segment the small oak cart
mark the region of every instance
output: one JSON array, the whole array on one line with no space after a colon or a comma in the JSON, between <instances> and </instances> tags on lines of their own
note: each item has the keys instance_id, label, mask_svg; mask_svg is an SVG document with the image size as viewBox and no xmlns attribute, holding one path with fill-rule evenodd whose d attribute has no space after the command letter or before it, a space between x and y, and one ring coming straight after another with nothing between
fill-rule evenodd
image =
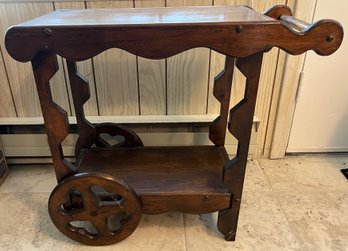
<instances>
[{"instance_id":1,"label":"small oak cart","mask_svg":"<svg viewBox=\"0 0 348 251\"><path fill-rule=\"evenodd\" d=\"M90 245L103 245L115 243L128 237L136 228L142 214L159 214L169 210L176 210L186 213L198 214L219 211L218 228L228 241L235 239L254 111L263 54L273 47L278 47L294 55L313 50L321 55L328 55L339 49L343 36L343 30L339 23L331 20L323 20L311 25L292 17L291 10L285 6L275 6L263 15L246 6L224 6L220 7L194 7L176 8L60 10L10 28L6 35L6 47L12 57L24 63L31 60L46 127L58 184L51 194L48 205L51 219L61 232L72 239ZM122 125L108 123L92 125L84 116L83 104L89 99L89 87L85 79L77 72L76 61L86 60L110 48L120 48L137 55L151 59L163 59L195 47L207 47L226 55L225 69L216 76L213 91L215 97L221 104L220 116L213 121L208 134L214 146L146 147L134 132ZM76 163L70 163L64 158L61 143L69 133L69 125L66 112L53 101L50 93L49 82L58 69L57 54L66 59L76 116L79 136L76 146ZM230 110L229 105L234 65L246 76L246 89L244 99ZM224 148L226 129L238 140L237 156L230 160ZM101 137L103 133L124 136L124 142L112 147ZM94 229L73 225L75 221L91 222Z\"/></svg>"}]
</instances>

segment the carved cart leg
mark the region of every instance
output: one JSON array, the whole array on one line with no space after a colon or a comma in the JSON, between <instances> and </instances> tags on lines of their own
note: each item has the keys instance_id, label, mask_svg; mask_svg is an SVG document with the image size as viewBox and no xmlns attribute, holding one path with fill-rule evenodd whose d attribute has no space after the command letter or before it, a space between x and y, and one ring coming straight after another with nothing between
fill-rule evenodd
<instances>
[{"instance_id":1,"label":"carved cart leg","mask_svg":"<svg viewBox=\"0 0 348 251\"><path fill-rule=\"evenodd\" d=\"M52 157L57 179L59 182L64 177L75 172L76 170L75 166L64 159L61 143L67 136L69 132L69 125L66 111L53 102L50 88L49 81L59 69L56 56L55 54L48 52L40 52L33 58L32 63L34 74L42 111L47 132Z\"/></svg>"},{"instance_id":2,"label":"carved cart leg","mask_svg":"<svg viewBox=\"0 0 348 251\"><path fill-rule=\"evenodd\" d=\"M231 89L233 74L235 58L227 56L226 57L224 70L217 75L214 80L214 86L213 93L216 99L221 103L220 110L220 116L215 119L211 125L209 129L209 137L212 142L217 146L223 146L225 143L228 112L230 100L231 93Z\"/></svg>"},{"instance_id":3,"label":"carved cart leg","mask_svg":"<svg viewBox=\"0 0 348 251\"><path fill-rule=\"evenodd\" d=\"M79 137L75 147L75 156L78 157L81 149L85 148L89 148L95 142L97 137L95 128L85 117L83 106L88 100L90 97L90 93L89 86L87 80L82 77L77 71L76 62L67 60L67 65L69 76L70 83L73 99L75 110L77 125L79 133Z\"/></svg>"},{"instance_id":4,"label":"carved cart leg","mask_svg":"<svg viewBox=\"0 0 348 251\"><path fill-rule=\"evenodd\" d=\"M99 147L111 147L106 141L102 139L100 135L103 133L106 133L112 136L120 135L124 137L125 139L123 143L115 146L143 146L141 139L131 130L124 126L112 123L104 123L94 126L88 121L85 117L83 106L86 101L90 98L90 93L88 83L77 71L76 62L67 60L68 69L70 82L74 104L79 134L79 138L76 145L75 152L77 158L81 149L85 148L89 148L95 143Z\"/></svg>"},{"instance_id":5,"label":"carved cart leg","mask_svg":"<svg viewBox=\"0 0 348 251\"><path fill-rule=\"evenodd\" d=\"M237 66L247 79L246 83L245 96L243 100L230 110L229 132L238 140L238 149L235 158L227 162L224 166L223 182L230 190L232 194L230 209L221 210L219 213L218 222L218 229L225 235L225 239L231 241L235 240L238 218L241 201L243 185L247 160L251 131L252 127L259 80L262 62L263 53L259 53L249 57L237 59Z\"/></svg>"},{"instance_id":6,"label":"carved cart leg","mask_svg":"<svg viewBox=\"0 0 348 251\"><path fill-rule=\"evenodd\" d=\"M127 127L118 124L110 123L104 123L93 126L85 117L83 106L85 102L87 102L90 97L90 93L88 83L77 71L76 62L67 60L68 71L74 104L79 134L79 138L76 145L75 150L75 154L78 158L81 149L88 149L95 143L99 147L113 147L105 140L101 136L101 134L106 133L112 136L116 136L119 135L124 137L124 141L120 144L115 145L115 147L125 146L128 147L139 146L143 146L142 142L138 135Z\"/></svg>"}]
</instances>

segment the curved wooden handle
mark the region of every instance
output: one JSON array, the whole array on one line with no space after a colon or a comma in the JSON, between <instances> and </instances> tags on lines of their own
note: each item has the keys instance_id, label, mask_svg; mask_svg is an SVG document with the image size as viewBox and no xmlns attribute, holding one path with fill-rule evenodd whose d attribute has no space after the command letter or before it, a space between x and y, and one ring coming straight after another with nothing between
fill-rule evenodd
<instances>
[{"instance_id":1,"label":"curved wooden handle","mask_svg":"<svg viewBox=\"0 0 348 251\"><path fill-rule=\"evenodd\" d=\"M291 7L289 7L285 5L276 5L272 7L265 12L264 11L264 15L271 17L271 18L279 20L281 16L285 15L292 16L292 12L290 8Z\"/></svg>"},{"instance_id":2,"label":"curved wooden handle","mask_svg":"<svg viewBox=\"0 0 348 251\"><path fill-rule=\"evenodd\" d=\"M292 17L288 19L290 23L287 22L283 24L291 33L297 34L298 38L298 48L302 48L301 47L313 50L319 55L329 55L335 52L340 46L343 40L344 32L341 24L334 20L326 19L318 21L312 24L308 24L300 20Z\"/></svg>"},{"instance_id":3,"label":"curved wooden handle","mask_svg":"<svg viewBox=\"0 0 348 251\"><path fill-rule=\"evenodd\" d=\"M297 41L297 48L291 49L292 44L277 45L281 48L292 54L299 54L298 52L294 53L294 51L300 51L304 52L311 49L315 51L318 55L329 55L336 51L340 46L342 42L344 33L341 24L334 20L326 19L318 21L312 24L306 22L298 19L292 16L292 11L288 6L284 5L277 5L269 9L263 14L275 19L280 20L282 25L292 34L296 35L298 37Z\"/></svg>"}]
</instances>

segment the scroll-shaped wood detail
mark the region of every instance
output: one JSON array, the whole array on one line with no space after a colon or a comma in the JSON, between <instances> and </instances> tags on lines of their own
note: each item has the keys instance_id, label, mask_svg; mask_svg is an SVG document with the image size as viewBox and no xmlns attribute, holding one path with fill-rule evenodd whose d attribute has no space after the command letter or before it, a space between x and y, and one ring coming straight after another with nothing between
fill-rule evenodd
<instances>
[{"instance_id":1,"label":"scroll-shaped wood detail","mask_svg":"<svg viewBox=\"0 0 348 251\"><path fill-rule=\"evenodd\" d=\"M88 18L83 18L85 12L81 11L81 20L88 20L79 26L69 25L18 25L10 28L6 33L5 44L10 55L17 60L24 62L31 60L38 51L48 49L68 59L77 61L89 59L110 48L120 48L139 56L151 59L160 59L167 58L192 48L201 47L207 47L226 55L237 57L246 57L256 53L268 50L273 47L278 47L293 55L301 54L309 50L313 50L320 55L330 55L340 47L343 39L343 28L339 23L333 20L325 19L312 24L304 31L299 32L294 29L286 22L274 19L262 20L248 20L237 22L212 22L208 24L186 23L174 24L158 23L139 25L102 25L97 22L93 24L89 23ZM290 14L284 7L269 11L268 15L272 17L285 13ZM58 22L65 19L56 15L65 12L53 13L51 19ZM251 15L246 12L246 17ZM160 16L157 20L163 20ZM231 41L226 43L220 41ZM226 14L229 11L227 7Z\"/></svg>"},{"instance_id":2,"label":"scroll-shaped wood detail","mask_svg":"<svg viewBox=\"0 0 348 251\"><path fill-rule=\"evenodd\" d=\"M96 128L97 138L95 142L98 147L128 147L145 146L140 138L136 133L125 126L117 124L109 123L104 123L96 125ZM111 136L116 136L120 135L120 136L124 137L124 141L119 143L115 145L111 145L103 138L101 134L107 134Z\"/></svg>"},{"instance_id":3,"label":"scroll-shaped wood detail","mask_svg":"<svg viewBox=\"0 0 348 251\"><path fill-rule=\"evenodd\" d=\"M263 55L262 52L249 57L238 59L236 64L239 70L243 73L246 78L246 85L245 98L230 110L230 120L228 128L230 133L238 140L238 149L235 157L224 165L223 182L230 190L232 194L231 207L219 212L218 224L218 228L225 236L226 240L234 240L235 238L239 211L243 186L249 146L254 113L258 87Z\"/></svg>"},{"instance_id":4,"label":"scroll-shaped wood detail","mask_svg":"<svg viewBox=\"0 0 348 251\"><path fill-rule=\"evenodd\" d=\"M220 116L215 119L212 123L209 129L209 139L217 146L223 146L225 143L227 122L229 106L231 94L232 79L233 77L234 63L235 59L232 57L226 56L225 65L224 70L217 75L214 80L214 84L213 93L216 99L221 103L220 112Z\"/></svg>"},{"instance_id":5,"label":"scroll-shaped wood detail","mask_svg":"<svg viewBox=\"0 0 348 251\"><path fill-rule=\"evenodd\" d=\"M62 180L66 176L76 172L76 167L71 163L64 159L61 143L66 138L69 133L69 125L67 112L64 110L53 101L50 88L49 81L59 69L56 55L49 52L40 52L33 58L32 63L33 70L43 115L47 132L51 152L56 175L58 181Z\"/></svg>"},{"instance_id":6,"label":"scroll-shaped wood detail","mask_svg":"<svg viewBox=\"0 0 348 251\"><path fill-rule=\"evenodd\" d=\"M284 5L277 5L272 7L263 14L266 15L275 19L279 20L282 15L287 15L292 16L292 12L290 8L288 6Z\"/></svg>"},{"instance_id":7,"label":"scroll-shaped wood detail","mask_svg":"<svg viewBox=\"0 0 348 251\"><path fill-rule=\"evenodd\" d=\"M78 73L77 69L76 62L67 60L67 64L70 82L73 99L75 110L77 125L79 133L79 137L75 147L75 156L77 157L79 154L81 149L85 148L89 148L95 141L97 137L96 135L96 131L94 127L85 117L83 105L87 102L90 97L90 91L89 87L88 82L83 76Z\"/></svg>"}]
</instances>

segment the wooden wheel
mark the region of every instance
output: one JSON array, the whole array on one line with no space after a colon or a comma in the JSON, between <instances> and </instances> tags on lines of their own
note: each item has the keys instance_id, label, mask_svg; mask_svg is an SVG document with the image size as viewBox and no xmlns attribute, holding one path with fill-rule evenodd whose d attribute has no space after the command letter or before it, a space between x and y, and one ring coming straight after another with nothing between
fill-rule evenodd
<instances>
[{"instance_id":1,"label":"wooden wheel","mask_svg":"<svg viewBox=\"0 0 348 251\"><path fill-rule=\"evenodd\" d=\"M141 217L141 209L140 200L132 189L123 181L111 176L97 173L80 173L67 178L58 184L52 192L48 204L49 214L56 227L66 236L76 241L89 245L109 245L120 241L126 238L136 229Z\"/></svg>"}]
</instances>

